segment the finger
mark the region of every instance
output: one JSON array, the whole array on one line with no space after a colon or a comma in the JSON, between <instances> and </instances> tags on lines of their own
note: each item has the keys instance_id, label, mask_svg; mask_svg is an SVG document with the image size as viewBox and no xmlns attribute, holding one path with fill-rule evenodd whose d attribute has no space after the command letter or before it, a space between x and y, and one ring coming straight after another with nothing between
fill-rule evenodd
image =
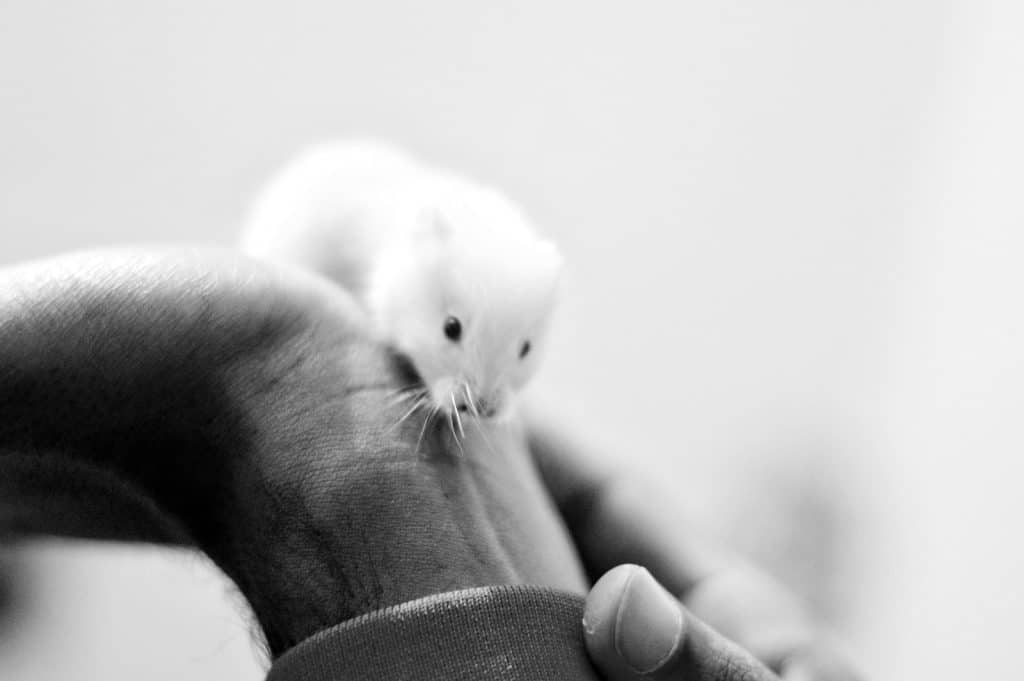
<instances>
[{"instance_id":1,"label":"finger","mask_svg":"<svg viewBox=\"0 0 1024 681\"><path fill-rule=\"evenodd\" d=\"M791 655L781 664L781 676L784 681L860 681L863 677L849 665L846 659L830 646L822 644Z\"/></svg>"},{"instance_id":2,"label":"finger","mask_svg":"<svg viewBox=\"0 0 1024 681\"><path fill-rule=\"evenodd\" d=\"M585 643L592 660L607 681L638 681L645 678L660 681L770 681L778 678L752 656L695 618L644 569L634 565L622 565L611 570L597 582L588 596L584 616Z\"/></svg>"},{"instance_id":3,"label":"finger","mask_svg":"<svg viewBox=\"0 0 1024 681\"><path fill-rule=\"evenodd\" d=\"M597 447L566 437L562 429L548 422L540 411L529 413L531 426L530 448L547 486L564 517L589 573L595 578L619 564L635 563L647 566L671 593L686 594L685 603L691 614L714 627L775 670L784 659L795 664L793 673L818 681L847 680L851 675L836 676L832 669L840 666L830 663L827 673L819 663L802 662L809 656L837 659L828 646L822 647L816 625L795 596L773 580L705 539L697 529L686 525L684 510L675 503L677 496L653 484L645 484L634 471L615 471Z\"/></svg>"},{"instance_id":4,"label":"finger","mask_svg":"<svg viewBox=\"0 0 1024 681\"><path fill-rule=\"evenodd\" d=\"M600 448L566 435L564 429L552 423L537 410L528 413L530 428L530 447L545 483L566 521L590 573L595 579L618 564L633 563L648 566L673 593L687 593L704 577L719 570L726 560L720 550L703 539L700 532L685 523L685 514L672 501L675 495L650 484L633 471L621 469L600 452Z\"/></svg>"},{"instance_id":5,"label":"finger","mask_svg":"<svg viewBox=\"0 0 1024 681\"><path fill-rule=\"evenodd\" d=\"M753 653L787 681L853 681L860 678L847 661L848 655L842 653L840 645L825 632L813 627L808 617L802 615L792 597L773 580L753 569L738 567L705 579L689 593L685 602L691 612Z\"/></svg>"}]
</instances>

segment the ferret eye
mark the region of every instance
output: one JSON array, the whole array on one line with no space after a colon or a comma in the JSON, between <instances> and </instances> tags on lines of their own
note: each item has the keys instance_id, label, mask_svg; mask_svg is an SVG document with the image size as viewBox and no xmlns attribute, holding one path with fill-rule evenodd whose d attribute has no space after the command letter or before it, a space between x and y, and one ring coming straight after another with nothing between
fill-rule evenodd
<instances>
[{"instance_id":1,"label":"ferret eye","mask_svg":"<svg viewBox=\"0 0 1024 681\"><path fill-rule=\"evenodd\" d=\"M525 358L531 349L531 344L529 340L523 342L520 348L519 353L519 358L521 359Z\"/></svg>"},{"instance_id":2,"label":"ferret eye","mask_svg":"<svg viewBox=\"0 0 1024 681\"><path fill-rule=\"evenodd\" d=\"M448 316L444 323L443 330L446 337L453 342L458 342L461 338L463 329L460 320L453 316Z\"/></svg>"}]
</instances>

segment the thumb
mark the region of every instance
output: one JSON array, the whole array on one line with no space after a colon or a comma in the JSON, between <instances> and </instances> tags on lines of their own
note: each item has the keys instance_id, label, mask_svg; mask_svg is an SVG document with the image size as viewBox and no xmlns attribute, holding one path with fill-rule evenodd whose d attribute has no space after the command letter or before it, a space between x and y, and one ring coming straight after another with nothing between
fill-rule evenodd
<instances>
[{"instance_id":1,"label":"thumb","mask_svg":"<svg viewBox=\"0 0 1024 681\"><path fill-rule=\"evenodd\" d=\"M646 569L633 565L620 565L607 573L595 584L587 597L583 622L585 642L592 661L607 681L639 681L646 678L661 681L772 681L778 679L751 655L697 619L660 585Z\"/></svg>"}]
</instances>

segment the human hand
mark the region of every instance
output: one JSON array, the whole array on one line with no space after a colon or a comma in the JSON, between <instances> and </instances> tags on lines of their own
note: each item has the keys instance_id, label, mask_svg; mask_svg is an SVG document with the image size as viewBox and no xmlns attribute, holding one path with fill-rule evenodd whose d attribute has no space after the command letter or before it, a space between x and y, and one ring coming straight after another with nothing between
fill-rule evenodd
<instances>
[{"instance_id":1,"label":"human hand","mask_svg":"<svg viewBox=\"0 0 1024 681\"><path fill-rule=\"evenodd\" d=\"M611 570L594 585L588 597L583 622L587 650L607 681L638 681L644 678L660 681L766 681L777 678L749 653L716 632L692 615L644 569L638 566L624 565Z\"/></svg>"},{"instance_id":2,"label":"human hand","mask_svg":"<svg viewBox=\"0 0 1024 681\"><path fill-rule=\"evenodd\" d=\"M568 536L537 476L520 434L514 427L486 433L469 425L460 444L407 410L395 394L411 380L393 355L367 337L359 310L341 290L310 274L202 249L73 255L0 271L0 526L19 533L41 532L107 539L194 543L231 577L252 606L274 657L317 631L367 612L427 595L476 586L539 583L583 594L586 584Z\"/></svg>"},{"instance_id":3,"label":"human hand","mask_svg":"<svg viewBox=\"0 0 1024 681\"><path fill-rule=\"evenodd\" d=\"M750 654L696 617L651 576L648 571L638 566L622 565L610 571L597 582L588 596L584 618L584 634L588 651L607 681L638 681L645 678L660 681L753 681L779 678ZM820 679L839 681L853 681L856 677L846 664L825 646L811 646L782 661L779 670L783 681L810 681Z\"/></svg>"},{"instance_id":4,"label":"human hand","mask_svg":"<svg viewBox=\"0 0 1024 681\"><path fill-rule=\"evenodd\" d=\"M663 665L645 678L670 679L760 679L770 670L788 681L853 681L859 678L838 648L789 591L764 574L702 538L701 533L685 525L682 513L671 502L674 493L645 482L630 469L618 470L599 455L598 448L565 438L562 430L533 417L530 443L546 482L567 521L589 574L602 576L588 596L586 636L589 652L609 681L631 681L644 677L628 667L617 643L633 643L632 650L649 651L649 657L638 666L651 669L659 655L653 651L655 644L675 640L682 622L681 643ZM628 617L619 617L621 603L646 604ZM641 598L626 597L635 591ZM644 565L648 571L628 563ZM657 575L664 588L650 574Z\"/></svg>"},{"instance_id":5,"label":"human hand","mask_svg":"<svg viewBox=\"0 0 1024 681\"><path fill-rule=\"evenodd\" d=\"M208 251L112 252L67 257L0 271L0 520L8 530L197 544L235 581L252 606L274 656L321 629L381 607L455 589L498 584L540 584L582 593L586 586L574 549L535 472L518 429L484 432L470 428L460 444L407 415L394 395L410 380L395 357L366 337L359 311L339 289L314 276ZM600 516L612 506L565 503L574 488L546 475L592 568L629 548L628 512ZM551 453L550 440L534 431L531 443L545 472L569 464ZM694 574L701 561L688 554L684 574ZM676 542L674 550L686 554L688 543Z\"/></svg>"}]
</instances>

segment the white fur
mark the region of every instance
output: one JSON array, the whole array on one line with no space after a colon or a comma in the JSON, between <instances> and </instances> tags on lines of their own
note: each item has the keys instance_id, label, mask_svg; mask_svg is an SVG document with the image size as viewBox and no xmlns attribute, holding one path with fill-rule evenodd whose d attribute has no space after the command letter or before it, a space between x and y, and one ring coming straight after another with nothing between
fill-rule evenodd
<instances>
[{"instance_id":1,"label":"white fur","mask_svg":"<svg viewBox=\"0 0 1024 681\"><path fill-rule=\"evenodd\" d=\"M449 414L457 405L496 416L507 414L513 397L535 372L545 344L548 324L556 299L562 261L556 247L538 237L526 216L503 195L452 173L425 166L392 147L372 142L332 142L310 149L286 166L272 181L254 205L243 236L243 248L256 256L296 263L317 270L349 289L367 308L381 336L409 357L425 382L431 405ZM463 338L455 344L443 334L446 317L455 315L463 325ZM525 340L532 346L525 359L518 356Z\"/></svg>"}]
</instances>

